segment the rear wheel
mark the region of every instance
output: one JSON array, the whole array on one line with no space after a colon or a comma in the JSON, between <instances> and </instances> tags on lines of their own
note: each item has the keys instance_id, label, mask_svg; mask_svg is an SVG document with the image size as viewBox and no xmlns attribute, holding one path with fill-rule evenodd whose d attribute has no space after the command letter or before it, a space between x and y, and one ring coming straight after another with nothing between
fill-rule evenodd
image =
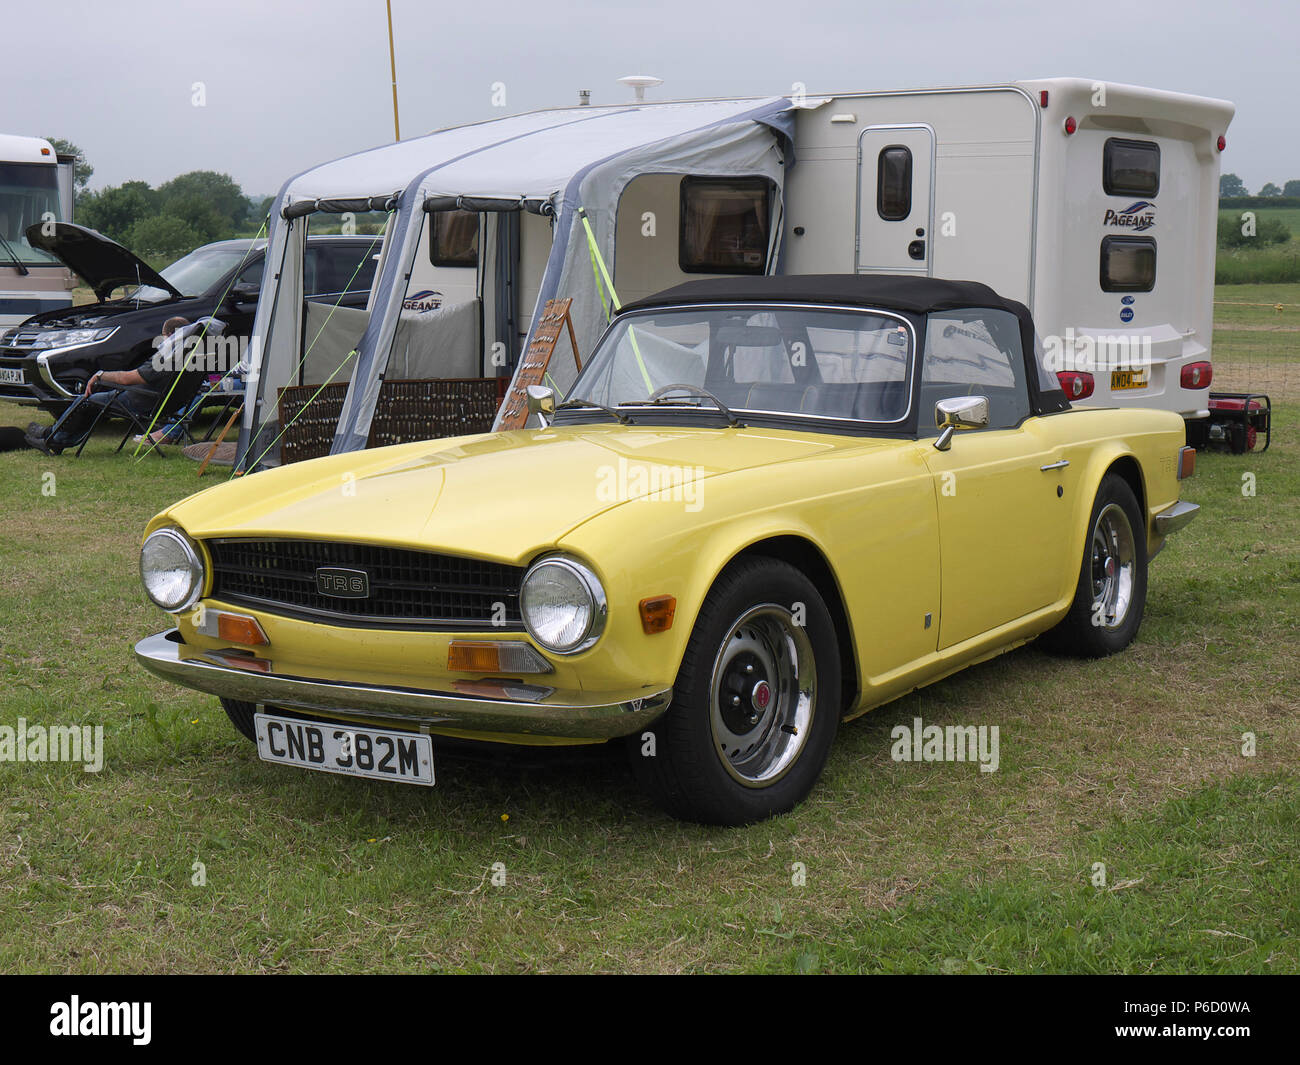
<instances>
[{"instance_id":1,"label":"rear wheel","mask_svg":"<svg viewBox=\"0 0 1300 1065\"><path fill-rule=\"evenodd\" d=\"M230 720L236 729L250 741L256 742L254 715L257 711L256 704L222 698L220 702Z\"/></svg>"},{"instance_id":2,"label":"rear wheel","mask_svg":"<svg viewBox=\"0 0 1300 1065\"><path fill-rule=\"evenodd\" d=\"M1054 650L1082 657L1103 657L1125 649L1135 638L1144 612L1147 578L1146 531L1139 505L1130 485L1117 474L1108 474L1102 481L1092 509L1075 598L1067 617L1043 639Z\"/></svg>"},{"instance_id":3,"label":"rear wheel","mask_svg":"<svg viewBox=\"0 0 1300 1065\"><path fill-rule=\"evenodd\" d=\"M720 576L699 614L677 677L671 708L645 733L631 738L630 752L637 775L652 798L672 815L701 823L735 825L748 823L788 811L808 794L825 764L841 711L840 659L834 624L814 585L794 567L774 559L754 558L737 563Z\"/></svg>"}]
</instances>

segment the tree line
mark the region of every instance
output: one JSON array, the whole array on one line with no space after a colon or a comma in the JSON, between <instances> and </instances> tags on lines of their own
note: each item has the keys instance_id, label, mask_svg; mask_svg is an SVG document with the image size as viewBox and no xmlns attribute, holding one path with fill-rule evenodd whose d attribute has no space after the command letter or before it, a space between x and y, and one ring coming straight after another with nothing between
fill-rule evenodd
<instances>
[{"instance_id":1,"label":"tree line","mask_svg":"<svg viewBox=\"0 0 1300 1065\"><path fill-rule=\"evenodd\" d=\"M1272 182L1265 183L1255 195L1264 198L1281 197L1300 198L1300 179L1292 179L1279 186ZM1219 191L1221 198L1230 198L1247 197L1251 194L1240 177L1232 173L1221 174Z\"/></svg>"},{"instance_id":2,"label":"tree line","mask_svg":"<svg viewBox=\"0 0 1300 1065\"><path fill-rule=\"evenodd\" d=\"M201 170L183 174L155 187L143 181L131 181L92 192L87 187L94 170L76 144L57 138L47 138L58 152L73 155L75 188L74 215L77 223L102 233L146 259L169 262L206 243L227 239L256 230L269 209L270 198L254 203L228 174Z\"/></svg>"}]
</instances>

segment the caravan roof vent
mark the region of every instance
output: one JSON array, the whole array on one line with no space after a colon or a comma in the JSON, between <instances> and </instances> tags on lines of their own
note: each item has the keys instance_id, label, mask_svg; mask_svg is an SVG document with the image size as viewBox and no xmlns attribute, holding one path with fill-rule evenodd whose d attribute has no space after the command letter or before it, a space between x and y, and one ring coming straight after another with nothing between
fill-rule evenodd
<instances>
[{"instance_id":1,"label":"caravan roof vent","mask_svg":"<svg viewBox=\"0 0 1300 1065\"><path fill-rule=\"evenodd\" d=\"M630 75L616 79L621 83L634 89L636 101L640 102L644 101L646 88L663 84L663 79L654 76L642 75Z\"/></svg>"}]
</instances>

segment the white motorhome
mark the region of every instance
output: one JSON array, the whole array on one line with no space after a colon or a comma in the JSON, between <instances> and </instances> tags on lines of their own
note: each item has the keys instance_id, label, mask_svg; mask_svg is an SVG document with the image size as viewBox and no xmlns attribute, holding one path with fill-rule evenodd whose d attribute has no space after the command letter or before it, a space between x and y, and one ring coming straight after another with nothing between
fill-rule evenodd
<instances>
[{"instance_id":1,"label":"white motorhome","mask_svg":"<svg viewBox=\"0 0 1300 1065\"><path fill-rule=\"evenodd\" d=\"M34 314L71 306L75 278L65 265L53 256L29 245L26 236L27 227L45 221L71 221L73 178L73 157L60 156L45 139L0 134L0 330L19 324Z\"/></svg>"},{"instance_id":2,"label":"white motorhome","mask_svg":"<svg viewBox=\"0 0 1300 1065\"><path fill-rule=\"evenodd\" d=\"M254 328L254 364L240 457L246 469L274 459L277 393L285 386L351 380L332 450L364 448L382 379L512 376L542 303L552 297L570 297L578 349L588 352L605 322L606 269L623 303L696 277L752 273L901 273L981 281L1030 308L1068 396L1077 403L1163 407L1193 419L1207 414L1219 160L1233 108L1228 102L1085 79L1046 79L991 86L553 109L449 129L328 163L287 181L273 209L268 271ZM376 284L366 311L303 306L301 249L312 218L386 209L388 221ZM567 351L552 362L551 380L563 391L574 375Z\"/></svg>"}]
</instances>

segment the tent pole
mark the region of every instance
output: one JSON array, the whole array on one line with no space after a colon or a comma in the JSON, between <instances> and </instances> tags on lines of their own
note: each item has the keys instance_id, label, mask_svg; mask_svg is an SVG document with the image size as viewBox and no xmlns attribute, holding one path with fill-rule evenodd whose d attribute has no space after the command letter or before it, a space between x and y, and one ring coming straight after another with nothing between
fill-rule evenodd
<instances>
[{"instance_id":1,"label":"tent pole","mask_svg":"<svg viewBox=\"0 0 1300 1065\"><path fill-rule=\"evenodd\" d=\"M395 52L392 25L391 0L387 0L387 10L388 30L390 49L390 60L391 82L393 101L395 141L400 141L400 130L398 112L397 85L395 67Z\"/></svg>"}]
</instances>

